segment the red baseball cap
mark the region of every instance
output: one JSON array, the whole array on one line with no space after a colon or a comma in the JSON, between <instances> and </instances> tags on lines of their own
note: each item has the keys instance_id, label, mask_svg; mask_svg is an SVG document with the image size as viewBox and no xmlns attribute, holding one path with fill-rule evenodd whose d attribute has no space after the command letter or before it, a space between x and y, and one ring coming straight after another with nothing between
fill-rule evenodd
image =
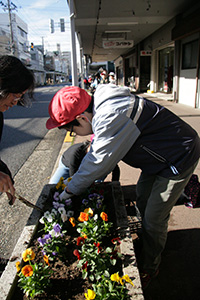
<instances>
[{"instance_id":1,"label":"red baseball cap","mask_svg":"<svg viewBox=\"0 0 200 300\"><path fill-rule=\"evenodd\" d=\"M76 86L66 86L57 92L54 96L49 104L48 110L49 112L50 118L47 120L46 124L46 128L48 129L52 129L66 124L74 120L75 120L76 116L84 112L88 107L90 103L92 98L91 97L85 90L80 88Z\"/></svg>"}]
</instances>

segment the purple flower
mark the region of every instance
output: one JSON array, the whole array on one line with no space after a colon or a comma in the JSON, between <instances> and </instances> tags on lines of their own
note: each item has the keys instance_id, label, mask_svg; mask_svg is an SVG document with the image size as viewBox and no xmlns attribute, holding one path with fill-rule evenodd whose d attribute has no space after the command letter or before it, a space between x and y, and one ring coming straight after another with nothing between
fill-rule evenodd
<instances>
[{"instance_id":1,"label":"purple flower","mask_svg":"<svg viewBox=\"0 0 200 300\"><path fill-rule=\"evenodd\" d=\"M53 197L55 201L59 201L59 192L55 192Z\"/></svg>"},{"instance_id":2,"label":"purple flower","mask_svg":"<svg viewBox=\"0 0 200 300\"><path fill-rule=\"evenodd\" d=\"M72 200L71 199L67 199L65 202L66 205L69 206L72 204Z\"/></svg>"},{"instance_id":3,"label":"purple flower","mask_svg":"<svg viewBox=\"0 0 200 300\"><path fill-rule=\"evenodd\" d=\"M58 253L54 251L53 250L52 255L57 256L58 254Z\"/></svg>"},{"instance_id":4,"label":"purple flower","mask_svg":"<svg viewBox=\"0 0 200 300\"><path fill-rule=\"evenodd\" d=\"M55 233L60 233L61 231L61 226L59 224L55 224L57 225L54 225L53 230L54 228Z\"/></svg>"},{"instance_id":5,"label":"purple flower","mask_svg":"<svg viewBox=\"0 0 200 300\"><path fill-rule=\"evenodd\" d=\"M56 210L57 209L60 207L64 207L64 204L57 202L53 201L53 206Z\"/></svg>"},{"instance_id":6,"label":"purple flower","mask_svg":"<svg viewBox=\"0 0 200 300\"><path fill-rule=\"evenodd\" d=\"M43 238L39 237L38 240L38 242L41 244L39 245L43 247L46 242L47 241Z\"/></svg>"},{"instance_id":7,"label":"purple flower","mask_svg":"<svg viewBox=\"0 0 200 300\"><path fill-rule=\"evenodd\" d=\"M47 243L47 244L51 242L52 237L51 234L46 234L44 237L45 243Z\"/></svg>"},{"instance_id":8,"label":"purple flower","mask_svg":"<svg viewBox=\"0 0 200 300\"><path fill-rule=\"evenodd\" d=\"M89 200L87 199L83 199L82 201L82 205L83 204L86 206L89 202Z\"/></svg>"}]
</instances>

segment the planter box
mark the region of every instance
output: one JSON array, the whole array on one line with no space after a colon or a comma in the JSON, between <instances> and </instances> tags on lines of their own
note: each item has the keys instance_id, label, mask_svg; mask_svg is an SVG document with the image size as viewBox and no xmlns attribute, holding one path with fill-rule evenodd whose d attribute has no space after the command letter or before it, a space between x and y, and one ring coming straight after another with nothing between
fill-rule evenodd
<instances>
[{"instance_id":1,"label":"planter box","mask_svg":"<svg viewBox=\"0 0 200 300\"><path fill-rule=\"evenodd\" d=\"M129 292L130 297L131 295L131 300L144 300L139 274L137 267L136 258L133 245L130 229L128 225L128 221L126 209L124 201L124 196L119 182L106 183L111 186L112 190L112 198L116 221L117 230L121 241L120 248L121 254L122 252L124 256L123 265L123 273L128 274L134 283L134 287L128 284ZM17 283L17 279L15 263L21 259L21 254L28 246L32 237L37 229L39 218L41 217L41 213L35 210L34 209L23 231L11 256L10 260L5 269L0 279L0 300L11 300ZM43 190L37 202L37 205L42 208L48 198L51 189L54 185L46 185Z\"/></svg>"}]
</instances>

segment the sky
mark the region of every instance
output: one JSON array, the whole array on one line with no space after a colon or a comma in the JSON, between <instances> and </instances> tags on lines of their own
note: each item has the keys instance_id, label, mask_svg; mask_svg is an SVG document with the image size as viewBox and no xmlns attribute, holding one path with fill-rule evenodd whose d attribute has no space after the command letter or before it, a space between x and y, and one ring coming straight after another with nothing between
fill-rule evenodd
<instances>
[{"instance_id":1,"label":"sky","mask_svg":"<svg viewBox=\"0 0 200 300\"><path fill-rule=\"evenodd\" d=\"M69 13L69 9L68 5L67 0L11 0L11 2L16 5L17 9L11 11L18 15L28 26L28 40L30 44L32 42L36 45L41 45L43 39L44 43L44 49L49 51L53 51L57 50L57 44L60 44L61 51L70 51L70 34ZM61 17L65 19L65 32L60 32L59 22ZM55 31L52 35L50 32L50 19L54 20ZM0 6L0 13L4 13L2 5ZM7 4L7 0L2 0L3 4Z\"/></svg>"}]
</instances>

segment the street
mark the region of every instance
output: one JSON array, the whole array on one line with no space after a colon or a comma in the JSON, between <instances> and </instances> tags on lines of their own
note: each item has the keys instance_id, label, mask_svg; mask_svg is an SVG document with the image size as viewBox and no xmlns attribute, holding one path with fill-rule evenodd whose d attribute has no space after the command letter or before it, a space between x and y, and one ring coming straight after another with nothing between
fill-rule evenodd
<instances>
[{"instance_id":1,"label":"street","mask_svg":"<svg viewBox=\"0 0 200 300\"><path fill-rule=\"evenodd\" d=\"M30 108L25 108L20 106L16 106L4 113L4 127L1 145L1 150L0 154L1 158L9 167L14 178L16 191L32 202L36 202L44 185L47 184L52 172L65 136L65 131L57 129L49 131L46 128L45 124L48 117L48 105L53 95L64 86L53 86L39 87L35 89L35 100ZM9 206L7 196L4 194L0 196L0 212L1 216L0 227L0 257L9 258L31 212L31 208L26 207L25 205L16 200L14 206Z\"/></svg>"}]
</instances>

